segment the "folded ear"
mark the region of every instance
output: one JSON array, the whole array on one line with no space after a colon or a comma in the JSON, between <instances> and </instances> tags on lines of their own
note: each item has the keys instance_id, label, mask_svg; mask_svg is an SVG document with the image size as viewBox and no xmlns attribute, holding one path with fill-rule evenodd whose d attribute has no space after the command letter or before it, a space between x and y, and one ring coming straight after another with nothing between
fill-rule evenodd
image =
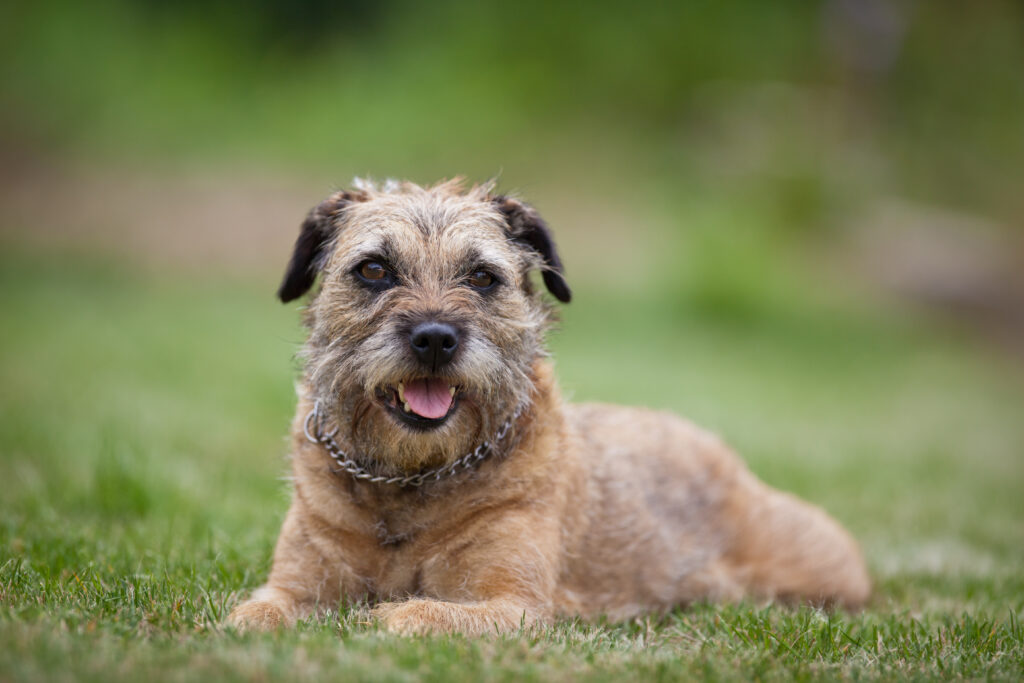
<instances>
[{"instance_id":1,"label":"folded ear","mask_svg":"<svg viewBox=\"0 0 1024 683\"><path fill-rule=\"evenodd\" d=\"M539 254L543 259L546 266L542 271L542 277L546 287L560 302L567 303L571 300L571 291L564 277L564 269L557 252L551 232L545 222L533 208L514 199L503 196L496 196L493 200L499 211L505 216L511 238L524 244Z\"/></svg>"},{"instance_id":2,"label":"folded ear","mask_svg":"<svg viewBox=\"0 0 1024 683\"><path fill-rule=\"evenodd\" d=\"M302 223L290 262L277 294L281 301L286 303L300 297L310 289L326 257L326 247L334 236L337 228L336 222L340 212L354 199L349 192L341 191L332 195L312 209Z\"/></svg>"}]
</instances>

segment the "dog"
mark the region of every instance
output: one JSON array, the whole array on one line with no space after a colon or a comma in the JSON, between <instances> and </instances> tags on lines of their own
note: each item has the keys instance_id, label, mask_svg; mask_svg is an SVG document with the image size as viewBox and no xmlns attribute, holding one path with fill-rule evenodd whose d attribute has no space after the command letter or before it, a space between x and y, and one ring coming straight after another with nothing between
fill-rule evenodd
<instances>
[{"instance_id":1,"label":"dog","mask_svg":"<svg viewBox=\"0 0 1024 683\"><path fill-rule=\"evenodd\" d=\"M309 335L301 355L304 367L291 434L292 501L279 536L268 581L230 614L229 622L242 629L284 628L313 613L365 599L384 628L396 633L508 632L565 617L624 619L702 601L773 600L857 608L869 597L870 581L858 546L848 533L822 510L762 484L718 438L675 416L645 409L563 403L543 343L557 308L530 275L537 272L552 298L567 304L572 296L550 229L532 207L485 184L470 186L458 179L431 186L392 182L379 186L364 181L330 196L308 213L278 293L284 303L300 298L321 280L304 313Z\"/></svg>"}]
</instances>

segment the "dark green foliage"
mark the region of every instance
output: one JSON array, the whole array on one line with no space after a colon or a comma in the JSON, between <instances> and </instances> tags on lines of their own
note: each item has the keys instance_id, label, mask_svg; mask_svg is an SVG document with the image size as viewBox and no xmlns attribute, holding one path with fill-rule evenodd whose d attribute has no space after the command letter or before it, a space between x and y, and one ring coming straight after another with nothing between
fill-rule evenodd
<instances>
[{"instance_id":1,"label":"dark green foliage","mask_svg":"<svg viewBox=\"0 0 1024 683\"><path fill-rule=\"evenodd\" d=\"M995 0L970 7L934 2L903 5L893 57L871 72L860 71L843 57L826 8L836 2L555 3L526 0L512 4L489 1L283 3L278 1L157 3L105 0L88 3L60 0L48 3L9 3L0 16L0 71L4 134L19 149L40 147L110 160L256 162L326 169L341 183L355 173L433 179L461 173L480 178L499 173L513 184L537 184L538 176L581 176L580 184L613 175L690 193L696 180L761 199L778 218L775 229L815 231L866 193L948 203L1013 219L1018 205L1016 180L1024 163L1024 85L1015 66L1024 61L1020 6L1010 0ZM880 38L860 37L854 53L873 54ZM850 21L838 22L850 40Z\"/></svg>"}]
</instances>

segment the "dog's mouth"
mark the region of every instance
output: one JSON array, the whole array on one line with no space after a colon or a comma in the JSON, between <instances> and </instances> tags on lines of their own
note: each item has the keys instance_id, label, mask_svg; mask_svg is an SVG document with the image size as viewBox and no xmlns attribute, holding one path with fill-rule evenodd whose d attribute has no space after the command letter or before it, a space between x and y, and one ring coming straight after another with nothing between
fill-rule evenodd
<instances>
[{"instance_id":1,"label":"dog's mouth","mask_svg":"<svg viewBox=\"0 0 1024 683\"><path fill-rule=\"evenodd\" d=\"M435 377L407 380L396 385L378 390L377 395L389 412L406 425L419 429L429 429L438 427L445 423L457 407L459 396L459 387L450 383L447 379Z\"/></svg>"}]
</instances>

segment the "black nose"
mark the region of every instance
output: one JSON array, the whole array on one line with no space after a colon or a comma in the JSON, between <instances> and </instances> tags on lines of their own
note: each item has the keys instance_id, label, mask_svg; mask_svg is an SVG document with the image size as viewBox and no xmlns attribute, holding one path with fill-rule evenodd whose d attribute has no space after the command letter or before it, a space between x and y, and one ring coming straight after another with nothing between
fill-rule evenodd
<instances>
[{"instance_id":1,"label":"black nose","mask_svg":"<svg viewBox=\"0 0 1024 683\"><path fill-rule=\"evenodd\" d=\"M414 327L410 334L410 346L418 359L435 370L450 362L454 356L459 340L457 331L452 325L432 321L420 323Z\"/></svg>"}]
</instances>

